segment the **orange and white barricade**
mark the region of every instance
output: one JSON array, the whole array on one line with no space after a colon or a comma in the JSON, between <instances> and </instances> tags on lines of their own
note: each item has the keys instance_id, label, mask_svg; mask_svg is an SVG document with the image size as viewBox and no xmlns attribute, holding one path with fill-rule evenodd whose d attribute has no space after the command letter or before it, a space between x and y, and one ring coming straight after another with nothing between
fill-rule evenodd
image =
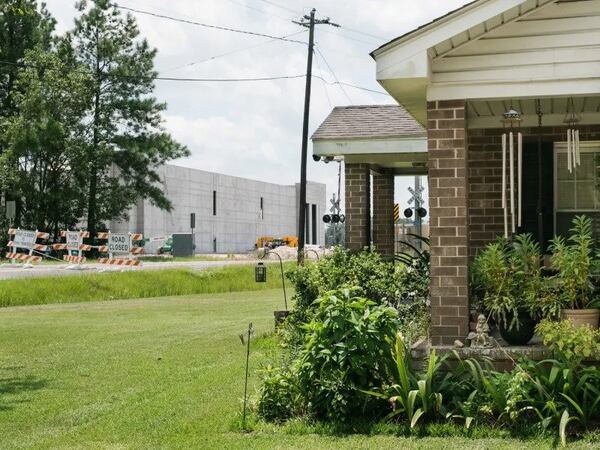
<instances>
[{"instance_id":1,"label":"orange and white barricade","mask_svg":"<svg viewBox=\"0 0 600 450\"><path fill-rule=\"evenodd\" d=\"M89 231L69 231L68 230L59 232L61 237L65 238L65 243L57 243L52 246L54 250L65 250L68 252L63 257L64 260L73 264L79 266L85 262L86 258L83 254L83 252L92 250L92 246L83 243L83 239L89 237L90 235ZM74 268L76 267L70 266L66 268Z\"/></svg>"},{"instance_id":2,"label":"orange and white barricade","mask_svg":"<svg viewBox=\"0 0 600 450\"><path fill-rule=\"evenodd\" d=\"M39 253L44 252L48 249L48 245L44 244L37 244L38 239L46 240L50 237L48 233L35 230L25 230L18 228L10 228L8 231L9 239L8 246L11 250L6 253L6 258L11 260L11 264L15 264L19 262L25 263L23 267L32 267L30 263L36 263L41 261L42 257ZM27 253L19 253L18 249L26 250Z\"/></svg>"},{"instance_id":3,"label":"orange and white barricade","mask_svg":"<svg viewBox=\"0 0 600 450\"><path fill-rule=\"evenodd\" d=\"M135 267L140 267L142 262L135 257L144 253L144 248L139 246L135 246L135 243L143 241L143 234L139 233L113 233L109 231L97 233L98 240L107 240L106 244L97 246L98 251L104 253L108 253L108 257L99 258L98 262L105 265L112 266L116 268Z\"/></svg>"}]
</instances>

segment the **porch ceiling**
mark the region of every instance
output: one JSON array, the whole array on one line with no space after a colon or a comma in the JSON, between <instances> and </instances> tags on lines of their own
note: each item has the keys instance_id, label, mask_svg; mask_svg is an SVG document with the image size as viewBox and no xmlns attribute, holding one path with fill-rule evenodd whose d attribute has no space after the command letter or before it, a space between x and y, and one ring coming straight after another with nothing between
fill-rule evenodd
<instances>
[{"instance_id":1,"label":"porch ceiling","mask_svg":"<svg viewBox=\"0 0 600 450\"><path fill-rule=\"evenodd\" d=\"M491 100L472 100L467 102L467 114L468 128L496 128L502 126L501 120L503 113L512 107L521 113L522 119L522 126L528 127L537 126L538 122L536 107L536 98L518 98L517 99ZM564 96L562 97L540 98L540 104L543 115L543 124L547 126L555 126L564 125L567 108L567 103L571 97ZM573 97L575 110L581 117L581 124L600 124L600 96Z\"/></svg>"}]
</instances>

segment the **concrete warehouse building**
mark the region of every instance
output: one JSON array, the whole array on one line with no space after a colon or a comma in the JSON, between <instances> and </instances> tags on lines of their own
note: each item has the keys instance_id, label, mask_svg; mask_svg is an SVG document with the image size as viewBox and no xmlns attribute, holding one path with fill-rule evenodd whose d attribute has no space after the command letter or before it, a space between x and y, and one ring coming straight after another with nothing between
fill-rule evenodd
<instances>
[{"instance_id":1,"label":"concrete warehouse building","mask_svg":"<svg viewBox=\"0 0 600 450\"><path fill-rule=\"evenodd\" d=\"M297 220L300 185L282 185L165 164L159 171L167 198L172 202L173 208L170 212L161 210L146 200L142 200L130 212L128 221L111 223L111 232L142 232L146 238L162 237L175 233L190 233L190 213L196 213L195 241L197 253L230 253L245 252L253 249L257 238L261 236L280 237L286 235L297 236ZM324 245L324 225L321 219L326 207L326 184L307 182L307 244ZM149 242L146 250L152 252L160 243Z\"/></svg>"}]
</instances>

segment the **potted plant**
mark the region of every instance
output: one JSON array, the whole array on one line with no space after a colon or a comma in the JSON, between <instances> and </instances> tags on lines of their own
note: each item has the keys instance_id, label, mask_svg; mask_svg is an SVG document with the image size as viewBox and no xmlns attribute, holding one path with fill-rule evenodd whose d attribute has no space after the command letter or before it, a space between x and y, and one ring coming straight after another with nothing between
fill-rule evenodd
<instances>
[{"instance_id":1,"label":"potted plant","mask_svg":"<svg viewBox=\"0 0 600 450\"><path fill-rule=\"evenodd\" d=\"M592 270L597 263L593 257L592 220L586 216L576 216L573 220L573 224L568 239L558 236L551 241L552 265L558 272L557 277L560 283L559 298L563 306L561 317L571 321L575 327L587 324L594 328L598 328L600 314L598 298L595 294L595 289L592 280Z\"/></svg>"},{"instance_id":2,"label":"potted plant","mask_svg":"<svg viewBox=\"0 0 600 450\"><path fill-rule=\"evenodd\" d=\"M526 345L533 336L536 323L530 312L531 290L532 282L538 274L540 269L540 254L539 245L532 239L531 235L517 235L512 243L502 239L488 245L476 259L473 266L476 272L474 276L477 280L482 293L481 303L483 308L496 323L503 339L510 345Z\"/></svg>"}]
</instances>

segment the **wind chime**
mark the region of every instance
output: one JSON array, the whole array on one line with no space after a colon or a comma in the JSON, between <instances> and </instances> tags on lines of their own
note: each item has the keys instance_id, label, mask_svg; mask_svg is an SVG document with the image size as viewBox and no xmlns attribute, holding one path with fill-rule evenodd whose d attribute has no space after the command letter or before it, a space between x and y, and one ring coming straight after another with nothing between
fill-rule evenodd
<instances>
[{"instance_id":1,"label":"wind chime","mask_svg":"<svg viewBox=\"0 0 600 450\"><path fill-rule=\"evenodd\" d=\"M522 203L521 199L522 185L522 134L520 130L521 117L520 113L511 106L503 115L502 122L506 131L502 134L502 206L504 214L504 235L507 239L509 235L509 214L510 216L510 227L511 233L515 234L517 226L521 228L521 209ZM507 198L507 174L509 182L509 195ZM517 185L515 193L515 171L517 178ZM516 206L515 202L515 194L518 198ZM515 143L516 145L516 163L515 160Z\"/></svg>"},{"instance_id":2,"label":"wind chime","mask_svg":"<svg viewBox=\"0 0 600 450\"><path fill-rule=\"evenodd\" d=\"M572 97L567 100L567 109L564 121L567 125L567 167L570 173L578 166L581 164L580 153L579 128L576 128L581 119L581 118L576 112L573 98Z\"/></svg>"}]
</instances>

